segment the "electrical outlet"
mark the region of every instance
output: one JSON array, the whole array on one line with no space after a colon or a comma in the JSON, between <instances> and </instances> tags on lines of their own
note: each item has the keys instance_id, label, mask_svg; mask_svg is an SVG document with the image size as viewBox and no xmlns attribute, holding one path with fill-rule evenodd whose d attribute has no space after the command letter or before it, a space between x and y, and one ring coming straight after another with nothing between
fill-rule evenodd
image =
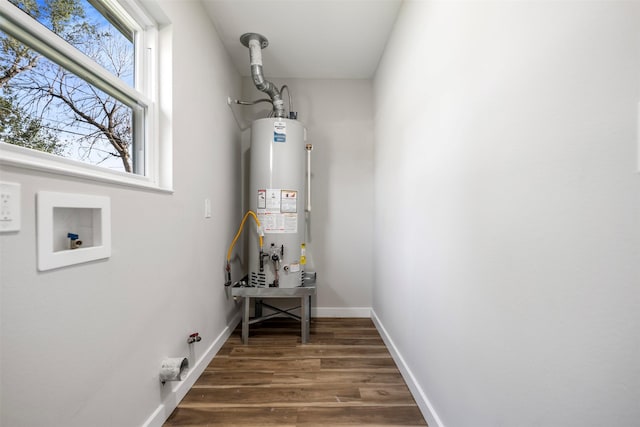
<instances>
[{"instance_id":1,"label":"electrical outlet","mask_svg":"<svg viewBox=\"0 0 640 427\"><path fill-rule=\"evenodd\" d=\"M21 214L20 183L0 182L0 232L4 232L19 231L21 226L20 221Z\"/></svg>"}]
</instances>

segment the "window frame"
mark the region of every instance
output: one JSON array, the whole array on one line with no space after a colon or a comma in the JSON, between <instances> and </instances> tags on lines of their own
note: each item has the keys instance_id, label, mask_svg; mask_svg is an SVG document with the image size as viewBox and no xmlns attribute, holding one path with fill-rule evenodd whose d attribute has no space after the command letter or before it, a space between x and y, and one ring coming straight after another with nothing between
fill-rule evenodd
<instances>
[{"instance_id":1,"label":"window frame","mask_svg":"<svg viewBox=\"0 0 640 427\"><path fill-rule=\"evenodd\" d=\"M133 112L132 159L133 173L116 171L83 162L6 143L0 141L0 163L20 167L90 179L161 190L171 191L171 172L168 167L160 167L168 164L166 157L170 152L170 144L159 137L159 84L158 80L159 54L159 33L157 23L134 0L89 0L92 5L99 3L97 9L109 20L114 20L132 30L134 50L134 87L129 85L8 1L0 1L0 27L3 31L129 107Z\"/></svg>"}]
</instances>

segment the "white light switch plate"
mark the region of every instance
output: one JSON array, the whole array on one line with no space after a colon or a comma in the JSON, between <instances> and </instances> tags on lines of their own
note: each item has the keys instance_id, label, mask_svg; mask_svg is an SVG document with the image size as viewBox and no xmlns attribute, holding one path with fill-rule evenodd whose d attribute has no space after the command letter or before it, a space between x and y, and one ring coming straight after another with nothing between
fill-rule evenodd
<instances>
[{"instance_id":1,"label":"white light switch plate","mask_svg":"<svg viewBox=\"0 0 640 427\"><path fill-rule=\"evenodd\" d=\"M0 232L4 232L19 231L21 226L20 222L21 214L21 210L20 183L0 182Z\"/></svg>"}]
</instances>

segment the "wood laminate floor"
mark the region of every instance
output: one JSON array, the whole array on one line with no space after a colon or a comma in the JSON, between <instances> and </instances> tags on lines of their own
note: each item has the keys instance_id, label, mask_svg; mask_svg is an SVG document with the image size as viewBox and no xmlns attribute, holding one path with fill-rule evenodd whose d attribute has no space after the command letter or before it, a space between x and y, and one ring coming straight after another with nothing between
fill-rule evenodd
<instances>
[{"instance_id":1,"label":"wood laminate floor","mask_svg":"<svg viewBox=\"0 0 640 427\"><path fill-rule=\"evenodd\" d=\"M423 426L427 425L387 349L370 319L340 318L316 318L311 320L310 343L302 345L300 341L300 323L286 318L276 318L251 326L248 347L242 344L238 327L163 426L279 426L283 427L338 426Z\"/></svg>"}]
</instances>

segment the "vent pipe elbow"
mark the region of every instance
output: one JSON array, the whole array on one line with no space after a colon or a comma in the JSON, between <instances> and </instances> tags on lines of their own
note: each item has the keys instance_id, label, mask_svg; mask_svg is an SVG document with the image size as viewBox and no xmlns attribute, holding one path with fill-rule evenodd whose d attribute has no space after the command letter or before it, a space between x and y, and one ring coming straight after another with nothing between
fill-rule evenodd
<instances>
[{"instance_id":1,"label":"vent pipe elbow","mask_svg":"<svg viewBox=\"0 0 640 427\"><path fill-rule=\"evenodd\" d=\"M268 40L262 35L255 33L246 33L241 36L240 40L243 45L249 48L250 56L251 73L253 82L257 89L267 94L271 100L275 117L285 118L284 104L279 89L271 82L266 80L264 77L261 51L268 46Z\"/></svg>"}]
</instances>

